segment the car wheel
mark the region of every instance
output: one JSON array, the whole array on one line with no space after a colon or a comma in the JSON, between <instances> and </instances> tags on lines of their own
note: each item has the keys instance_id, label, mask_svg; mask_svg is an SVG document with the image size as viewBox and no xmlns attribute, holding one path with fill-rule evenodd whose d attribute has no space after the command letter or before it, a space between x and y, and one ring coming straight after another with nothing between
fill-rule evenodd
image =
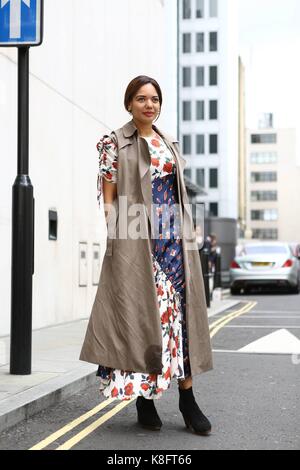
<instances>
[{"instance_id":1,"label":"car wheel","mask_svg":"<svg viewBox=\"0 0 300 470\"><path fill-rule=\"evenodd\" d=\"M240 289L235 287L231 287L230 290L231 295L239 295L240 293Z\"/></svg>"},{"instance_id":2,"label":"car wheel","mask_svg":"<svg viewBox=\"0 0 300 470\"><path fill-rule=\"evenodd\" d=\"M299 282L297 285L291 288L291 292L295 294L299 294L300 292L300 287Z\"/></svg>"}]
</instances>

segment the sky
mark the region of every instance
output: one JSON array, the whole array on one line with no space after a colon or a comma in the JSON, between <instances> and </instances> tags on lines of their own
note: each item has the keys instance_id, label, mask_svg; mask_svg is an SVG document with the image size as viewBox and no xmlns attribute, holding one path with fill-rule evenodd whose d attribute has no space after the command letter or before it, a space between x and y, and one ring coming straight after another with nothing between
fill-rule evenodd
<instances>
[{"instance_id":1,"label":"sky","mask_svg":"<svg viewBox=\"0 0 300 470\"><path fill-rule=\"evenodd\" d=\"M246 69L246 98L247 102L246 117L248 127L256 127L259 112L274 112L274 127L297 127L300 131L300 121L299 117L300 105L300 0L238 0L239 6L239 51Z\"/></svg>"}]
</instances>

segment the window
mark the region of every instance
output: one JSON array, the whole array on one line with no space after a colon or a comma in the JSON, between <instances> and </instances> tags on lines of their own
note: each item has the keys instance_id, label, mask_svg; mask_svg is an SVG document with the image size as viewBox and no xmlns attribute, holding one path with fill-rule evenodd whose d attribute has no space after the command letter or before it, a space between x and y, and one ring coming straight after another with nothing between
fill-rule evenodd
<instances>
[{"instance_id":1,"label":"window","mask_svg":"<svg viewBox=\"0 0 300 470\"><path fill-rule=\"evenodd\" d=\"M199 167L196 171L196 181L197 185L198 185L203 188L204 186L205 188L205 169L199 169Z\"/></svg>"},{"instance_id":2,"label":"window","mask_svg":"<svg viewBox=\"0 0 300 470\"><path fill-rule=\"evenodd\" d=\"M218 217L218 203L216 202L212 202L210 203L209 204L209 216L216 217Z\"/></svg>"},{"instance_id":3,"label":"window","mask_svg":"<svg viewBox=\"0 0 300 470\"><path fill-rule=\"evenodd\" d=\"M252 210L251 213L251 220L257 220L270 221L274 221L278 220L278 210L276 209L268 209L264 210Z\"/></svg>"},{"instance_id":4,"label":"window","mask_svg":"<svg viewBox=\"0 0 300 470\"><path fill-rule=\"evenodd\" d=\"M251 172L251 182L276 182L277 180L277 172Z\"/></svg>"},{"instance_id":5,"label":"window","mask_svg":"<svg viewBox=\"0 0 300 470\"><path fill-rule=\"evenodd\" d=\"M210 32L209 35L209 50L213 52L218 50L218 33L216 32Z\"/></svg>"},{"instance_id":6,"label":"window","mask_svg":"<svg viewBox=\"0 0 300 470\"><path fill-rule=\"evenodd\" d=\"M277 142L277 134L271 133L273 134L252 134L251 137L251 143L266 144L278 143Z\"/></svg>"},{"instance_id":7,"label":"window","mask_svg":"<svg viewBox=\"0 0 300 470\"><path fill-rule=\"evenodd\" d=\"M210 66L209 69L209 84L210 86L214 86L218 84L218 70L217 66Z\"/></svg>"},{"instance_id":8,"label":"window","mask_svg":"<svg viewBox=\"0 0 300 470\"><path fill-rule=\"evenodd\" d=\"M218 169L213 168L215 169L209 169L209 187L212 188L218 188Z\"/></svg>"},{"instance_id":9,"label":"window","mask_svg":"<svg viewBox=\"0 0 300 470\"><path fill-rule=\"evenodd\" d=\"M205 103L202 99L201 101L196 101L196 119L199 120L204 120L205 118Z\"/></svg>"},{"instance_id":10,"label":"window","mask_svg":"<svg viewBox=\"0 0 300 470\"><path fill-rule=\"evenodd\" d=\"M209 152L210 154L214 154L218 153L218 135L216 134L213 134L209 135Z\"/></svg>"},{"instance_id":11,"label":"window","mask_svg":"<svg viewBox=\"0 0 300 470\"><path fill-rule=\"evenodd\" d=\"M205 85L204 70L205 70L203 66L197 66L196 69L196 86L203 86Z\"/></svg>"},{"instance_id":12,"label":"window","mask_svg":"<svg viewBox=\"0 0 300 470\"><path fill-rule=\"evenodd\" d=\"M209 103L209 119L214 120L214 119L218 119L218 101L216 100L210 100Z\"/></svg>"},{"instance_id":13,"label":"window","mask_svg":"<svg viewBox=\"0 0 300 470\"><path fill-rule=\"evenodd\" d=\"M204 52L205 47L204 46L204 33L203 33L199 32L201 33L196 33L196 52Z\"/></svg>"},{"instance_id":14,"label":"window","mask_svg":"<svg viewBox=\"0 0 300 470\"><path fill-rule=\"evenodd\" d=\"M262 218L260 214L262 211L259 211L253 210L251 212L251 220L263 220L263 216Z\"/></svg>"},{"instance_id":15,"label":"window","mask_svg":"<svg viewBox=\"0 0 300 470\"><path fill-rule=\"evenodd\" d=\"M218 17L218 0L210 0L209 9L209 15L211 18L216 17Z\"/></svg>"},{"instance_id":16,"label":"window","mask_svg":"<svg viewBox=\"0 0 300 470\"><path fill-rule=\"evenodd\" d=\"M205 152L205 136L202 134L198 135L196 135L196 154L204 154Z\"/></svg>"},{"instance_id":17,"label":"window","mask_svg":"<svg viewBox=\"0 0 300 470\"><path fill-rule=\"evenodd\" d=\"M183 154L186 155L190 155L191 153L191 135L183 135Z\"/></svg>"},{"instance_id":18,"label":"window","mask_svg":"<svg viewBox=\"0 0 300 470\"><path fill-rule=\"evenodd\" d=\"M190 179L191 179L191 168L185 168L184 171L184 176L185 176Z\"/></svg>"},{"instance_id":19,"label":"window","mask_svg":"<svg viewBox=\"0 0 300 470\"><path fill-rule=\"evenodd\" d=\"M251 191L251 201L277 201L278 197L277 196L277 191Z\"/></svg>"},{"instance_id":20,"label":"window","mask_svg":"<svg viewBox=\"0 0 300 470\"><path fill-rule=\"evenodd\" d=\"M183 0L183 19L190 19L191 17L191 0Z\"/></svg>"},{"instance_id":21,"label":"window","mask_svg":"<svg viewBox=\"0 0 300 470\"><path fill-rule=\"evenodd\" d=\"M252 164L263 164L268 163L266 164L273 163L277 163L278 159L278 154L275 152L252 152L250 156L250 160Z\"/></svg>"},{"instance_id":22,"label":"window","mask_svg":"<svg viewBox=\"0 0 300 470\"><path fill-rule=\"evenodd\" d=\"M182 47L183 53L190 53L191 51L191 33L183 33L182 38Z\"/></svg>"},{"instance_id":23,"label":"window","mask_svg":"<svg viewBox=\"0 0 300 470\"><path fill-rule=\"evenodd\" d=\"M252 238L257 239L268 239L277 240L278 238L278 230L276 229L253 229L252 234Z\"/></svg>"},{"instance_id":24,"label":"window","mask_svg":"<svg viewBox=\"0 0 300 470\"><path fill-rule=\"evenodd\" d=\"M183 101L183 121L190 121L191 119L191 101Z\"/></svg>"},{"instance_id":25,"label":"window","mask_svg":"<svg viewBox=\"0 0 300 470\"><path fill-rule=\"evenodd\" d=\"M204 18L204 0L196 0L196 18Z\"/></svg>"},{"instance_id":26,"label":"window","mask_svg":"<svg viewBox=\"0 0 300 470\"><path fill-rule=\"evenodd\" d=\"M191 67L183 67L182 70L182 75L183 87L191 87Z\"/></svg>"}]
</instances>

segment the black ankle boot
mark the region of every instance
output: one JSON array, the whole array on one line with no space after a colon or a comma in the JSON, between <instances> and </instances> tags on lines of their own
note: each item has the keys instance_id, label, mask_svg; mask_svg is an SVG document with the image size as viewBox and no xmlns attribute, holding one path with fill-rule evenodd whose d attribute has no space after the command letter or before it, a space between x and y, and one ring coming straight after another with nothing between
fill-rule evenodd
<instances>
[{"instance_id":1,"label":"black ankle boot","mask_svg":"<svg viewBox=\"0 0 300 470\"><path fill-rule=\"evenodd\" d=\"M196 402L194 397L192 387L185 390L179 388L179 396L180 394L179 403L179 408L182 414L187 428L191 429L191 430L197 434L206 435L210 434L211 429L211 425L209 421L206 417L202 412Z\"/></svg>"},{"instance_id":2,"label":"black ankle boot","mask_svg":"<svg viewBox=\"0 0 300 470\"><path fill-rule=\"evenodd\" d=\"M160 430L162 423L159 417L153 401L153 399L146 399L143 397L139 396L136 401L136 404L138 416L138 420L139 424L148 429L153 430Z\"/></svg>"}]
</instances>

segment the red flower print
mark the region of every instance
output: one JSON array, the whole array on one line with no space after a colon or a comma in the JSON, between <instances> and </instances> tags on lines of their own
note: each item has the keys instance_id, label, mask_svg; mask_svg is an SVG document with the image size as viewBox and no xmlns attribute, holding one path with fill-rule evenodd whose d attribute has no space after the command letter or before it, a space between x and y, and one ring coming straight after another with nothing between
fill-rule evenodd
<instances>
[{"instance_id":1,"label":"red flower print","mask_svg":"<svg viewBox=\"0 0 300 470\"><path fill-rule=\"evenodd\" d=\"M167 307L168 315L168 317L171 317L172 313L172 308L171 307Z\"/></svg>"},{"instance_id":2,"label":"red flower print","mask_svg":"<svg viewBox=\"0 0 300 470\"><path fill-rule=\"evenodd\" d=\"M175 336L175 341L176 347L178 350L179 346L179 340L178 336Z\"/></svg>"},{"instance_id":3,"label":"red flower print","mask_svg":"<svg viewBox=\"0 0 300 470\"><path fill-rule=\"evenodd\" d=\"M112 167L113 165L113 168L117 169L118 167L118 162L113 162Z\"/></svg>"},{"instance_id":4,"label":"red flower print","mask_svg":"<svg viewBox=\"0 0 300 470\"><path fill-rule=\"evenodd\" d=\"M156 139L152 139L151 142L152 145L156 147L160 147L160 142Z\"/></svg>"},{"instance_id":5,"label":"red flower print","mask_svg":"<svg viewBox=\"0 0 300 470\"><path fill-rule=\"evenodd\" d=\"M110 180L111 178L112 180L112 174L111 173L107 173L106 172L105 177Z\"/></svg>"},{"instance_id":6,"label":"red flower print","mask_svg":"<svg viewBox=\"0 0 300 470\"><path fill-rule=\"evenodd\" d=\"M152 165L158 167L159 165L159 159L152 157L151 160Z\"/></svg>"},{"instance_id":7,"label":"red flower print","mask_svg":"<svg viewBox=\"0 0 300 470\"><path fill-rule=\"evenodd\" d=\"M164 379L167 380L171 378L171 373L170 368L169 366L165 374L164 375Z\"/></svg>"},{"instance_id":8,"label":"red flower print","mask_svg":"<svg viewBox=\"0 0 300 470\"><path fill-rule=\"evenodd\" d=\"M163 171L168 172L166 173L171 173L172 171L173 166L171 162L167 162L169 163L165 163L163 167Z\"/></svg>"},{"instance_id":9,"label":"red flower print","mask_svg":"<svg viewBox=\"0 0 300 470\"><path fill-rule=\"evenodd\" d=\"M164 291L160 285L157 290L157 295L158 295L162 296L164 293Z\"/></svg>"},{"instance_id":10,"label":"red flower print","mask_svg":"<svg viewBox=\"0 0 300 470\"><path fill-rule=\"evenodd\" d=\"M155 374L150 374L149 376L148 374L147 380L151 382L152 382L156 381L157 377L157 375Z\"/></svg>"},{"instance_id":11,"label":"red flower print","mask_svg":"<svg viewBox=\"0 0 300 470\"><path fill-rule=\"evenodd\" d=\"M175 346L172 350L172 356L175 357L176 357L177 353L177 350Z\"/></svg>"},{"instance_id":12,"label":"red flower print","mask_svg":"<svg viewBox=\"0 0 300 470\"><path fill-rule=\"evenodd\" d=\"M141 383L141 388L145 391L147 391L149 389L149 385L145 383L143 383L142 385Z\"/></svg>"},{"instance_id":13,"label":"red flower print","mask_svg":"<svg viewBox=\"0 0 300 470\"><path fill-rule=\"evenodd\" d=\"M132 395L133 391L133 383L132 382L128 383L125 387L125 395Z\"/></svg>"},{"instance_id":14,"label":"red flower print","mask_svg":"<svg viewBox=\"0 0 300 470\"><path fill-rule=\"evenodd\" d=\"M162 314L161 318L161 322L164 324L168 322L169 316L168 311L166 311Z\"/></svg>"},{"instance_id":15,"label":"red flower print","mask_svg":"<svg viewBox=\"0 0 300 470\"><path fill-rule=\"evenodd\" d=\"M115 387L114 387L111 392L111 396L114 397L116 397L118 394L118 389Z\"/></svg>"}]
</instances>

